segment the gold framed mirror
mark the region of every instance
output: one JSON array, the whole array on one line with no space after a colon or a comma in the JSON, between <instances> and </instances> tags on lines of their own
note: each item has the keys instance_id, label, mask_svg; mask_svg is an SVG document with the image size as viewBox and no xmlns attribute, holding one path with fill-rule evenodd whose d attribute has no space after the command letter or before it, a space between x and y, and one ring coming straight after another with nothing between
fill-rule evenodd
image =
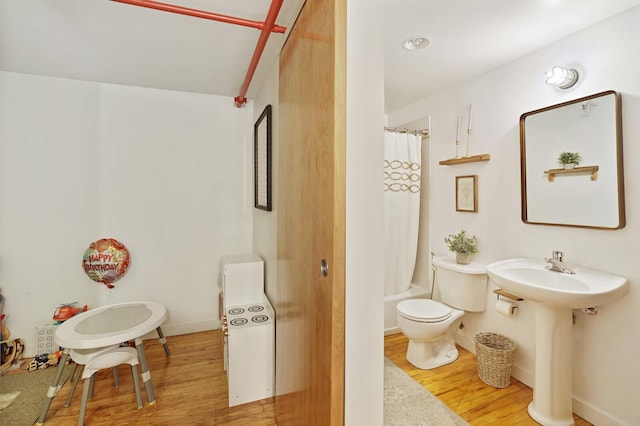
<instances>
[{"instance_id":1,"label":"gold framed mirror","mask_svg":"<svg viewBox=\"0 0 640 426\"><path fill-rule=\"evenodd\" d=\"M614 91L607 91L525 113L520 116L521 193L522 219L524 223L601 229L622 229L625 225L621 108L621 95Z\"/></svg>"}]
</instances>

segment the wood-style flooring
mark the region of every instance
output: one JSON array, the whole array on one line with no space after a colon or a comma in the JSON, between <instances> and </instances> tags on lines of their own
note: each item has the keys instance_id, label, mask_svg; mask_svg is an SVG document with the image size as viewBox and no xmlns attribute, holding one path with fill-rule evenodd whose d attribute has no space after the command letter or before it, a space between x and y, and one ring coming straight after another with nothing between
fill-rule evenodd
<instances>
[{"instance_id":1,"label":"wood-style flooring","mask_svg":"<svg viewBox=\"0 0 640 426\"><path fill-rule=\"evenodd\" d=\"M204 425L269 426L276 425L273 398L229 408L226 390L227 385L218 330L167 337L172 353L171 357L166 357L160 344L153 339L144 342L157 402L152 405L146 404L146 394L143 389L144 408L137 410L129 366L120 366L119 373L121 385L116 390L110 370L98 372L94 398L88 403L85 421L86 425ZM496 389L481 382L478 377L475 356L460 347L460 358L454 363L432 370L419 370L410 365L405 358L407 339L401 334L385 337L385 355L472 425L537 425L527 414L527 405L532 397L532 390L514 379L508 388ZM63 407L70 388L67 383L53 400L45 424L49 426L65 426L77 424L82 385L78 386L70 407ZM585 426L591 424L574 415L577 426Z\"/></svg>"}]
</instances>

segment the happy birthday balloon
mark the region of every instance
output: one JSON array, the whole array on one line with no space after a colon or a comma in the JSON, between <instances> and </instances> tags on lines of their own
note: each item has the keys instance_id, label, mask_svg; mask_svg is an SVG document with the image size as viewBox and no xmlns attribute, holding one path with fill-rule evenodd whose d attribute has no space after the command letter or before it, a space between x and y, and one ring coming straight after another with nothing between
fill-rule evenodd
<instances>
[{"instance_id":1,"label":"happy birthday balloon","mask_svg":"<svg viewBox=\"0 0 640 426\"><path fill-rule=\"evenodd\" d=\"M93 241L83 255L82 265L85 272L92 280L103 283L109 288L113 288L113 283L121 278L126 272L129 266L130 259L128 249L116 239L109 238Z\"/></svg>"}]
</instances>

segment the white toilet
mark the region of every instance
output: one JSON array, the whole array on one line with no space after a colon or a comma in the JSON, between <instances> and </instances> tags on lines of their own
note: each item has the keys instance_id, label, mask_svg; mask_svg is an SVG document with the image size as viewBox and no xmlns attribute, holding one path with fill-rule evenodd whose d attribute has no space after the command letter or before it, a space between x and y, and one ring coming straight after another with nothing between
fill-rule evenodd
<instances>
[{"instance_id":1,"label":"white toilet","mask_svg":"<svg viewBox=\"0 0 640 426\"><path fill-rule=\"evenodd\" d=\"M467 265L457 264L454 257L436 257L431 261L435 271L435 287L440 295L441 302L429 299L411 299L400 302L397 306L397 319L398 325L403 334L409 339L409 343L406 358L411 364L421 369L432 369L455 361L458 357L458 353L453 336L459 325L459 319L464 315L464 311L475 312L484 311L485 307L487 281L486 268L476 263L472 263Z\"/></svg>"}]
</instances>

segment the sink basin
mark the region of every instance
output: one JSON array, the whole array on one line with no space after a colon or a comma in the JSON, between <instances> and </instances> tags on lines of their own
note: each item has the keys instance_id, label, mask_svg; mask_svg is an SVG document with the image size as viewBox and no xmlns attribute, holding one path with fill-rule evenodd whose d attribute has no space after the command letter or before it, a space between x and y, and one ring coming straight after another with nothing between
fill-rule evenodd
<instances>
[{"instance_id":1,"label":"sink basin","mask_svg":"<svg viewBox=\"0 0 640 426\"><path fill-rule=\"evenodd\" d=\"M544 261L535 259L516 258L496 262L487 266L488 275L502 288L524 299L555 307L577 309L599 306L612 302L622 297L628 291L628 283L626 278L594 270L579 267L575 268L575 274L570 274L547 270Z\"/></svg>"},{"instance_id":2,"label":"sink basin","mask_svg":"<svg viewBox=\"0 0 640 426\"><path fill-rule=\"evenodd\" d=\"M547 270L543 260L520 258L497 261L487 266L487 274L503 289L528 301L534 302L535 320L535 371L533 400L528 407L528 413L538 423L547 426L573 426L572 403L573 345L573 310L604 305L624 296L628 289L627 278L584 268L575 268L575 274L570 274Z\"/></svg>"}]
</instances>

